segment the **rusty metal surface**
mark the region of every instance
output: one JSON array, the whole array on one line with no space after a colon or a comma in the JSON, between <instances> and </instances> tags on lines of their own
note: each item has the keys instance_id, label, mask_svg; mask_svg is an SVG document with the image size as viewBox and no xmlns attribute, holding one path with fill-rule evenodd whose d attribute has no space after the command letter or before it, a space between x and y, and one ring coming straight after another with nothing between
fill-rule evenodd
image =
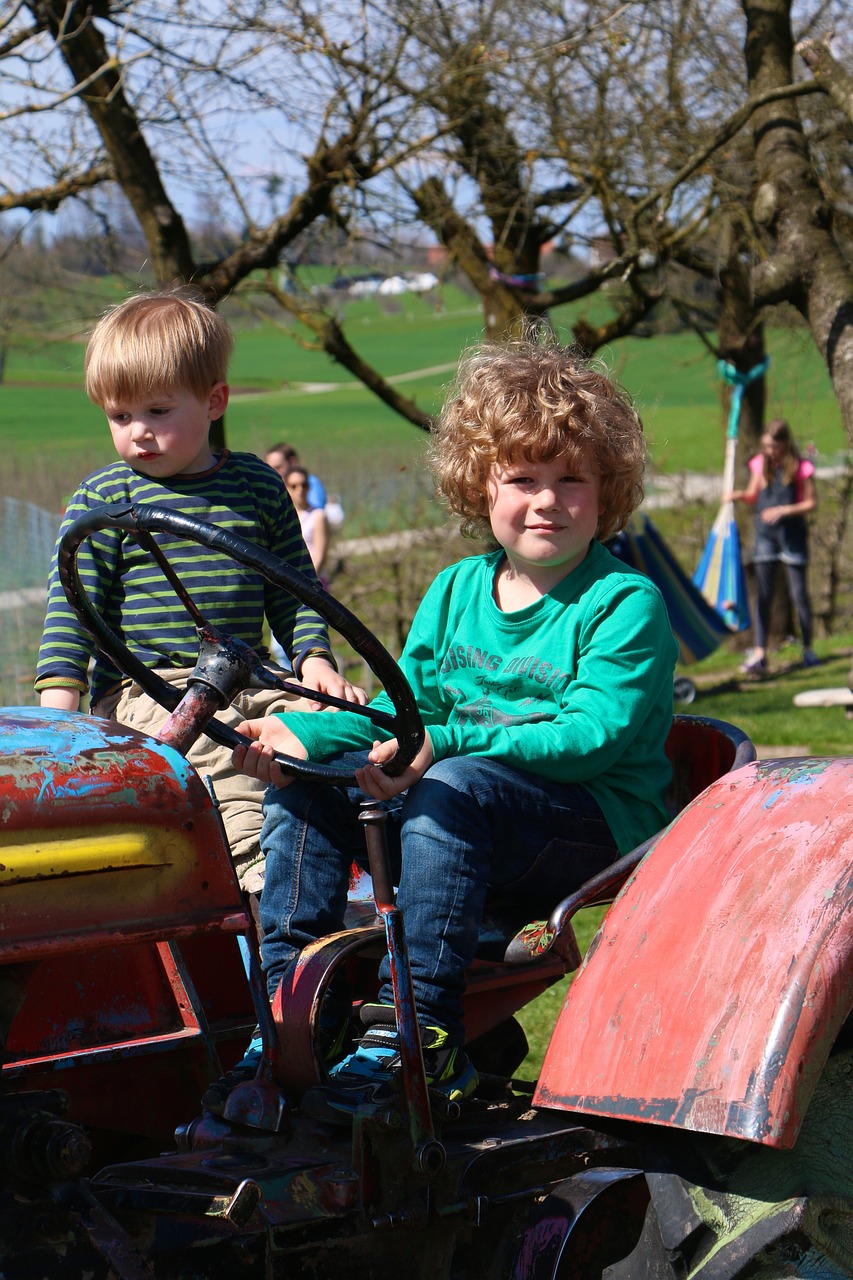
<instances>
[{"instance_id":1,"label":"rusty metal surface","mask_svg":"<svg viewBox=\"0 0 853 1280\"><path fill-rule=\"evenodd\" d=\"M572 1273L581 1276L599 1276L604 1267L624 1256L634 1246L649 1198L643 1174L637 1170L600 1168L581 1172L552 1191L532 1212L531 1220L519 1237L508 1280L554 1280L567 1265Z\"/></svg>"},{"instance_id":2,"label":"rusty metal surface","mask_svg":"<svg viewBox=\"0 0 853 1280\"><path fill-rule=\"evenodd\" d=\"M241 1054L256 1022L236 937L215 932L200 939L182 955L173 943L131 943L44 959L27 967L24 1005L11 1022L2 1073L3 1086L11 1091L63 1088L71 1100L71 1115L97 1135L98 1158L117 1159L132 1135L150 1141L153 1152L171 1146L175 1127L197 1114L203 1088Z\"/></svg>"},{"instance_id":3,"label":"rusty metal surface","mask_svg":"<svg viewBox=\"0 0 853 1280\"><path fill-rule=\"evenodd\" d=\"M447 1144L448 1160L444 1168L426 1173L407 1160L411 1140L400 1112L393 1118L387 1108L366 1108L353 1128L324 1125L297 1113L285 1138L205 1118L187 1137L187 1147L178 1154L104 1168L92 1181L97 1199L113 1212L151 1215L153 1254L184 1242L206 1248L216 1239L268 1237L284 1255L293 1250L312 1240L334 1239L336 1218L346 1229L346 1238L365 1233L367 1225L355 1215L368 1214L374 1227L408 1228L421 1209L432 1228L434 1242L451 1232L454 1219L471 1223L492 1204L498 1219L492 1236L497 1237L506 1220L507 1210L517 1196L524 1204L576 1172L628 1162L633 1152L602 1137L593 1151L593 1134L560 1116L546 1118L515 1103L489 1107L487 1136L482 1119L446 1125L441 1136ZM247 1178L261 1190L241 1222L228 1221L223 1211ZM339 1237L340 1251L324 1265L315 1257L311 1272L320 1275L349 1275L345 1236ZM380 1242L367 1228L367 1237L378 1261L392 1247L386 1235Z\"/></svg>"},{"instance_id":4,"label":"rusty metal surface","mask_svg":"<svg viewBox=\"0 0 853 1280\"><path fill-rule=\"evenodd\" d=\"M349 987L357 994L356 1009L360 1001L375 999L378 987L378 965L384 950L384 930L371 911L369 923L330 935L304 948L272 999L280 1056L277 1080L287 1094L296 1097L326 1078L316 1053L320 1005L334 975L346 973ZM567 969L559 958L547 954L532 963L510 966L477 959L468 971L463 1006L467 1040L474 1040L500 1025L561 978Z\"/></svg>"},{"instance_id":5,"label":"rusty metal surface","mask_svg":"<svg viewBox=\"0 0 853 1280\"><path fill-rule=\"evenodd\" d=\"M297 1097L326 1078L317 1048L321 1004L335 974L347 975L347 984L362 1000L374 997L378 986L378 967L384 948L384 933L380 925L373 924L330 935L304 948L284 978L272 1000L272 1009L278 1040L278 1082L288 1096Z\"/></svg>"},{"instance_id":6,"label":"rusty metal surface","mask_svg":"<svg viewBox=\"0 0 853 1280\"><path fill-rule=\"evenodd\" d=\"M754 763L718 781L693 803L658 842L611 909L568 996L546 1056L534 1102L542 1106L736 1136L783 1148L793 1145L818 1076L853 998L853 758L809 759Z\"/></svg>"},{"instance_id":7,"label":"rusty metal surface","mask_svg":"<svg viewBox=\"0 0 853 1280\"><path fill-rule=\"evenodd\" d=\"M377 912L384 924L400 1056L400 1072L405 1100L409 1134L416 1164L424 1169L444 1165L444 1149L436 1142L421 1044L421 1038L403 918L396 901L385 827L386 815L383 809L372 801L366 801L360 806L359 821L363 827Z\"/></svg>"},{"instance_id":8,"label":"rusty metal surface","mask_svg":"<svg viewBox=\"0 0 853 1280\"><path fill-rule=\"evenodd\" d=\"M207 790L192 768L173 749L109 720L45 709L0 709L0 954L4 960L22 959L143 937L166 937L201 928L245 929L247 921L219 819Z\"/></svg>"}]
</instances>

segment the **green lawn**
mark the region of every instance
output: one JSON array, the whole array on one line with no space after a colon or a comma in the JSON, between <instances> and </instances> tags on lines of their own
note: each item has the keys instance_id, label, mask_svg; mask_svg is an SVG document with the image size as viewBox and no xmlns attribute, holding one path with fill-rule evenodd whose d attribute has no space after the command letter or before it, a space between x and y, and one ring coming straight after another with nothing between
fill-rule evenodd
<instances>
[{"instance_id":1,"label":"green lawn","mask_svg":"<svg viewBox=\"0 0 853 1280\"><path fill-rule=\"evenodd\" d=\"M235 393L226 419L230 446L259 451L277 439L291 438L317 471L329 475L339 489L352 473L353 461L375 468L379 459L391 471L418 465L423 451L424 435L394 414L321 351L303 346L296 330L250 319L233 304L226 308L238 334L230 376ZM694 335L686 333L663 337L624 339L599 355L636 399L644 418L654 466L665 472L720 470L723 450L722 384L710 355ZM0 386L0 443L7 457L57 460L70 476L110 458L110 445L100 412L88 403L81 389L83 338L45 342L10 352L5 383ZM366 299L346 304L344 316L348 334L359 352L389 377L425 371L398 386L426 412L437 411L460 352L479 337L482 319L475 300L450 284L435 298L411 296L388 300ZM769 334L768 408L772 414L790 417L797 435L829 456L845 446L838 410L818 354L805 330L777 329ZM607 303L599 299L556 316L561 325L585 311L600 314ZM108 296L121 297L121 282L102 282L93 316ZM59 329L66 335L74 329L67 321Z\"/></svg>"}]
</instances>

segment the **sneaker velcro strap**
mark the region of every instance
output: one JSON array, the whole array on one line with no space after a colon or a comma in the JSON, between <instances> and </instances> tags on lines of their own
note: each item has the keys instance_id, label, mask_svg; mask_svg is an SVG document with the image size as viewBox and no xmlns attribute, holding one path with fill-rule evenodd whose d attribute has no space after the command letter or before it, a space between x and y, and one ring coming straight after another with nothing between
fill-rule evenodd
<instances>
[{"instance_id":1,"label":"sneaker velcro strap","mask_svg":"<svg viewBox=\"0 0 853 1280\"><path fill-rule=\"evenodd\" d=\"M366 1003L361 1007L360 1019L364 1026L378 1025L396 1027L396 1013L393 1005L373 1003Z\"/></svg>"}]
</instances>

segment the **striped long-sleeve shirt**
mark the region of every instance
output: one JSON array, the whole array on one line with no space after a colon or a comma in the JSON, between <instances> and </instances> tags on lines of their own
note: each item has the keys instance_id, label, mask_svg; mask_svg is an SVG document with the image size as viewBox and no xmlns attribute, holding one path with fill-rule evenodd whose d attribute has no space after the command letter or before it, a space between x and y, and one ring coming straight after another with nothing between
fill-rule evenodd
<instances>
[{"instance_id":1,"label":"striped long-sleeve shirt","mask_svg":"<svg viewBox=\"0 0 853 1280\"><path fill-rule=\"evenodd\" d=\"M141 503L165 507L237 534L274 554L316 582L297 516L279 475L253 454L224 451L209 471L162 481L144 476L119 460L86 478L70 500L59 536L84 512L105 503ZM81 545L77 560L81 581L96 608L137 657L149 667L194 666L199 642L194 625L153 559L128 535L110 528L99 531ZM263 644L264 616L287 654L293 657L309 649L330 652L326 627L316 614L248 568L209 548L160 532L154 536L207 621L258 650ZM58 578L56 554L49 580L48 608L37 667L36 690L59 685L85 692L89 685L87 670L95 646L69 607ZM90 697L93 704L123 677L105 657L96 651Z\"/></svg>"}]
</instances>

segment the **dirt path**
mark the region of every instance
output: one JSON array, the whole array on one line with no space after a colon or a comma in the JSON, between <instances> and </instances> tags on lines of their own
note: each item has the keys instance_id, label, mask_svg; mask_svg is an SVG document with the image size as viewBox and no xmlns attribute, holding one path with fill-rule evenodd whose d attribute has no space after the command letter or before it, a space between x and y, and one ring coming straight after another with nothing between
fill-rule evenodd
<instances>
[{"instance_id":1,"label":"dirt path","mask_svg":"<svg viewBox=\"0 0 853 1280\"><path fill-rule=\"evenodd\" d=\"M232 389L232 394L241 398L258 397L273 394L321 394L364 386L359 380L330 382L289 382L279 390L255 388ZM388 376L385 380L391 384L403 383L417 380L421 378L449 372L456 369L457 361L445 363Z\"/></svg>"}]
</instances>

